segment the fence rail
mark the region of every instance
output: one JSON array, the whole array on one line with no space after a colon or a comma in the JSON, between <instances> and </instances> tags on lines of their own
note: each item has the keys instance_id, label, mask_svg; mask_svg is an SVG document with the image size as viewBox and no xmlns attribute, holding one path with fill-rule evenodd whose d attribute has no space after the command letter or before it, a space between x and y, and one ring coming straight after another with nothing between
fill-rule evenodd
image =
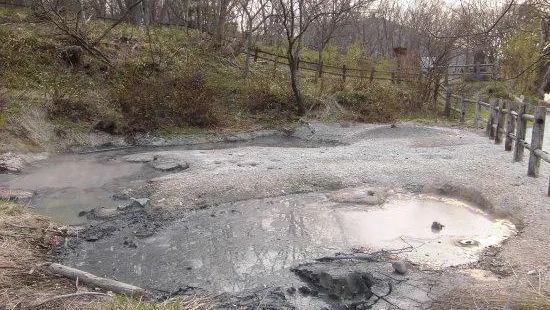
<instances>
[{"instance_id":1,"label":"fence rail","mask_svg":"<svg viewBox=\"0 0 550 310\"><path fill-rule=\"evenodd\" d=\"M542 151L545 127L546 115L550 110L542 103L534 108L534 114L527 114L529 105L521 101L515 101L496 98L491 99L489 103L483 102L479 98L471 99L452 94L452 87L448 86L444 88L445 94L445 115L450 118L452 110L460 113L460 122L465 124L466 103L473 103L475 106L475 113L474 124L475 128L480 128L480 121L486 121L485 131L489 138L495 141L495 144L504 144L505 151L513 151L513 162L523 162L525 150L529 150L529 155L527 175L531 177L540 177L541 162L550 163L550 154L543 150ZM527 128L528 123L532 123L531 139L530 143L526 141ZM488 119L481 117L481 108L487 108L489 115ZM453 106L453 99L460 101L460 109ZM550 196L550 180L547 194Z\"/></svg>"},{"instance_id":2,"label":"fence rail","mask_svg":"<svg viewBox=\"0 0 550 310\"><path fill-rule=\"evenodd\" d=\"M335 76L339 76L344 82L349 78L365 80L382 80L399 82L408 78L421 78L427 73L420 70L420 65L416 71L405 68L399 67L395 70L388 71L376 69L374 65L367 69L354 68L344 65L338 66L321 62L315 62L298 59L298 65L299 69L304 71L315 72L319 78L324 74ZM263 50L258 48L249 50L245 50L241 53L252 57L255 63L259 59L273 63L274 69L279 65L284 65L289 66L289 61L287 56ZM435 67L432 69L443 69L448 70L454 68L465 68L494 67L494 64L472 64L470 65L462 65L440 66ZM452 73L446 72L445 76L459 76L463 77L465 73ZM480 73L482 75L493 75L493 71Z\"/></svg>"}]
</instances>

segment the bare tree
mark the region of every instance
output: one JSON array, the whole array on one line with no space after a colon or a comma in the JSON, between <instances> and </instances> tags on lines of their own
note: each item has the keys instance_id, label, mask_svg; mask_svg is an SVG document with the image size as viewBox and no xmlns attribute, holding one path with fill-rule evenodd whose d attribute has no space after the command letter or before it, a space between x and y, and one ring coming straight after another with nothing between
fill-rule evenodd
<instances>
[{"instance_id":1,"label":"bare tree","mask_svg":"<svg viewBox=\"0 0 550 310\"><path fill-rule=\"evenodd\" d=\"M313 36L318 54L318 61L319 65L318 72L319 77L322 73L323 53L327 45L332 38L335 31L347 22L349 22L354 13L363 8L364 8L375 0L333 0L323 4L328 7L323 10L330 13L324 14L312 22Z\"/></svg>"}]
</instances>

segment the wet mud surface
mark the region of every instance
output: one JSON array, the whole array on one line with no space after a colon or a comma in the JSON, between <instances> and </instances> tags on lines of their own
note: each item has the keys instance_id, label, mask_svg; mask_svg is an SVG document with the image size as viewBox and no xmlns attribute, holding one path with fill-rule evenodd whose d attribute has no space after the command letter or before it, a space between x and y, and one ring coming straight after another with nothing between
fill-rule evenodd
<instances>
[{"instance_id":1,"label":"wet mud surface","mask_svg":"<svg viewBox=\"0 0 550 310\"><path fill-rule=\"evenodd\" d=\"M82 229L57 249L60 262L95 274L142 286L161 298L180 293L204 292L219 296L219 309L422 309L458 283L470 282L471 274L454 271L480 267L503 277L510 275L507 261L500 256L502 242L517 232L506 215L520 208L532 208L538 201L518 203L516 196L534 183L518 176L524 169L503 161L508 154L501 155L481 137L455 130L410 125L391 129L384 126L369 125L346 128L318 124L315 128L297 128L293 137L278 135L243 141L237 139L189 146L131 148L62 156L34 164L17 175L0 175L0 189L24 190L35 196L29 199L39 212L63 223L81 225ZM493 172L504 165L509 171L503 175ZM484 151L497 158L487 164Z\"/></svg>"},{"instance_id":2,"label":"wet mud surface","mask_svg":"<svg viewBox=\"0 0 550 310\"><path fill-rule=\"evenodd\" d=\"M514 232L513 224L497 220L458 200L415 194L391 194L386 200L382 189L355 188L325 193L302 194L224 204L207 209L173 215L171 219L151 216L143 209L130 210L110 220L102 221L82 231L61 250L63 263L89 272L142 286L154 292L174 292L189 286L213 292L241 295L261 287L282 288L281 292L290 306L302 309L318 309L312 305L321 302L337 308L366 309L391 294L395 300L399 300L399 290L411 291L412 287L398 288L405 282L411 281L410 276L394 280L392 260L403 260L435 269L475 262L485 246L497 245ZM421 298L417 300L408 300L409 305L426 302L428 297ZM435 220L445 226L435 230L432 226ZM366 197L379 197L376 204ZM355 261L354 269L345 264ZM426 291L429 287L423 287L416 295ZM317 259L323 262L307 263ZM277 294L275 289L268 294ZM368 253L380 253L375 256Z\"/></svg>"}]
</instances>

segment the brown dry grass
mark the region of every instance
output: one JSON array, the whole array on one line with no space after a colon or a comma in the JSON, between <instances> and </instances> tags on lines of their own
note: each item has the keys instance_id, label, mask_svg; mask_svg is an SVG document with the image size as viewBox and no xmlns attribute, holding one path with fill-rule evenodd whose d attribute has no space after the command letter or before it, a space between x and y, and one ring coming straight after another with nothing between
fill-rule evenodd
<instances>
[{"instance_id":1,"label":"brown dry grass","mask_svg":"<svg viewBox=\"0 0 550 310\"><path fill-rule=\"evenodd\" d=\"M51 249L53 244L62 240L61 231L46 219L33 213L26 207L12 202L0 201L0 304L9 309L23 307L30 302L50 294L58 294L69 291L71 283L65 280L56 278L41 271L36 265L49 259Z\"/></svg>"},{"instance_id":2,"label":"brown dry grass","mask_svg":"<svg viewBox=\"0 0 550 310\"><path fill-rule=\"evenodd\" d=\"M550 310L550 296L535 284L529 282L529 280L523 279L517 280L517 276L504 282L491 282L484 285L475 285L468 288L458 288L439 298L429 309L453 309L458 310L462 309L491 310L513 309L524 310Z\"/></svg>"}]
</instances>

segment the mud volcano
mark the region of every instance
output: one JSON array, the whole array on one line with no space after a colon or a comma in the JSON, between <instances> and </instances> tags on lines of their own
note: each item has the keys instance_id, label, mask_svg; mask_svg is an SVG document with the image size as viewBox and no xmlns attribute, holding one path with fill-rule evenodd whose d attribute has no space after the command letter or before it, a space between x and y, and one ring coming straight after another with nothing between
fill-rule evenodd
<instances>
[{"instance_id":1,"label":"mud volcano","mask_svg":"<svg viewBox=\"0 0 550 310\"><path fill-rule=\"evenodd\" d=\"M212 208L182 214L181 218L168 223L157 223L153 232L146 233L155 223L148 223L147 217L133 217L132 222L120 228L105 223L92 229L92 234L112 226L113 230L93 242L81 242L75 251L69 253L64 262L90 272L111 277L158 291L173 291L186 286L199 287L213 291L234 293L259 287L298 287L304 284L289 269L300 264L322 257L337 257L338 253L366 254L382 250L395 254L399 258L434 269L474 262L484 247L498 244L515 232L514 226L508 221L495 219L460 200L426 195L395 193L363 188L356 188L332 192L293 195L225 204ZM434 221L442 225L434 230ZM85 230L80 238L87 238Z\"/></svg>"}]
</instances>

